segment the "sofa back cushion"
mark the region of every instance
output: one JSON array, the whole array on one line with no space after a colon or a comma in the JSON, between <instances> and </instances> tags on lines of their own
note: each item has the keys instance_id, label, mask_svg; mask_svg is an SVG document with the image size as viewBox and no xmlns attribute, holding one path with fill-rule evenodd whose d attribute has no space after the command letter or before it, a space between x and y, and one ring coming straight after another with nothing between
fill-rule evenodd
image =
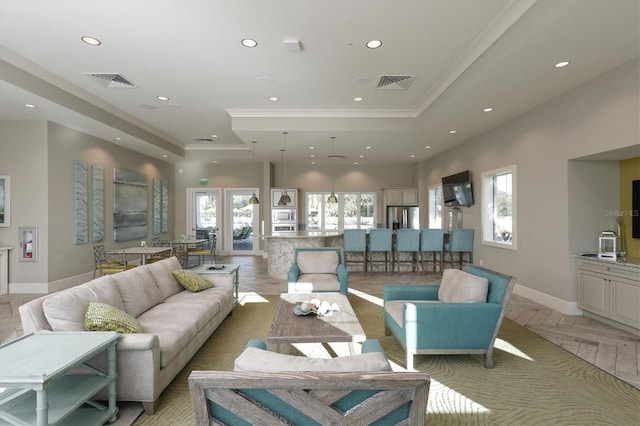
<instances>
[{"instance_id":1,"label":"sofa back cushion","mask_svg":"<svg viewBox=\"0 0 640 426\"><path fill-rule=\"evenodd\" d=\"M296 262L299 268L301 274L319 274L324 273L333 274L337 274L337 269L339 262L338 252L331 250L319 250L317 251L301 251L297 253L297 260Z\"/></svg>"},{"instance_id":2,"label":"sofa back cushion","mask_svg":"<svg viewBox=\"0 0 640 426\"><path fill-rule=\"evenodd\" d=\"M137 267L127 271L111 275L116 284L120 293L125 312L135 317L148 310L152 307L160 303L164 300L160 291L147 267Z\"/></svg>"},{"instance_id":3,"label":"sofa back cushion","mask_svg":"<svg viewBox=\"0 0 640 426\"><path fill-rule=\"evenodd\" d=\"M172 257L150 264L146 266L154 280L162 295L163 300L183 290L183 289L177 282L172 275L172 271L182 269L180 262L177 257L173 256Z\"/></svg>"},{"instance_id":4,"label":"sofa back cushion","mask_svg":"<svg viewBox=\"0 0 640 426\"><path fill-rule=\"evenodd\" d=\"M280 372L288 371L292 372L306 371L327 372L370 372L391 371L391 367L383 352L374 352L348 356L324 359L320 358L311 358L277 353L253 347L247 347L235 361L234 366L234 371Z\"/></svg>"},{"instance_id":5,"label":"sofa back cushion","mask_svg":"<svg viewBox=\"0 0 640 426\"><path fill-rule=\"evenodd\" d=\"M102 302L111 304L115 302L116 306L122 306L119 299L119 293L113 282L110 280L111 276L103 276L86 284L73 287L56 293L44 300L43 305L43 309L45 316L53 331L86 331L84 320L85 315L89 302Z\"/></svg>"},{"instance_id":6,"label":"sofa back cushion","mask_svg":"<svg viewBox=\"0 0 640 426\"><path fill-rule=\"evenodd\" d=\"M443 273L438 295L439 301L446 303L487 303L488 283L487 278L478 276L456 269L445 269Z\"/></svg>"}]
</instances>

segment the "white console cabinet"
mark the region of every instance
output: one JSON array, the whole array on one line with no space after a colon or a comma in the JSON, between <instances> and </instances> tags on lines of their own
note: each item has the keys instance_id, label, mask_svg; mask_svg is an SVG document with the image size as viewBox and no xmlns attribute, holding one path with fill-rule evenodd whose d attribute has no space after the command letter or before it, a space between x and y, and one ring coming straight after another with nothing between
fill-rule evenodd
<instances>
[{"instance_id":1,"label":"white console cabinet","mask_svg":"<svg viewBox=\"0 0 640 426\"><path fill-rule=\"evenodd\" d=\"M585 311L640 330L640 268L608 261L579 258L578 263L577 276L579 307Z\"/></svg>"}]
</instances>

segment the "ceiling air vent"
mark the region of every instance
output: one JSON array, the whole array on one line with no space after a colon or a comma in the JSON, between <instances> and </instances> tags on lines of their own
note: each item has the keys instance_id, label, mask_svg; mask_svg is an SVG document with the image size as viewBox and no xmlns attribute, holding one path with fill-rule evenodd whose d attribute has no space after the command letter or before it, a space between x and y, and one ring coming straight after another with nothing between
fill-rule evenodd
<instances>
[{"instance_id":1,"label":"ceiling air vent","mask_svg":"<svg viewBox=\"0 0 640 426\"><path fill-rule=\"evenodd\" d=\"M100 84L108 88L136 88L136 86L121 75L116 73L87 73L85 74Z\"/></svg>"},{"instance_id":2,"label":"ceiling air vent","mask_svg":"<svg viewBox=\"0 0 640 426\"><path fill-rule=\"evenodd\" d=\"M216 140L212 138L194 138L193 140L197 142L215 142Z\"/></svg>"},{"instance_id":3,"label":"ceiling air vent","mask_svg":"<svg viewBox=\"0 0 640 426\"><path fill-rule=\"evenodd\" d=\"M378 90L407 90L415 78L415 76L384 75L380 77L377 87Z\"/></svg>"}]
</instances>

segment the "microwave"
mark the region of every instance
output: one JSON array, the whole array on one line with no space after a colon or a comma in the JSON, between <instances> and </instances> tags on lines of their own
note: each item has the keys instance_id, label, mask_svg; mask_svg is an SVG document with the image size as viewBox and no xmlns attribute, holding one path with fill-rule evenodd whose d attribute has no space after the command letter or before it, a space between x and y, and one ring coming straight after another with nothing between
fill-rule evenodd
<instances>
[{"instance_id":1,"label":"microwave","mask_svg":"<svg viewBox=\"0 0 640 426\"><path fill-rule=\"evenodd\" d=\"M273 209L272 212L272 223L296 223L296 214L295 210L291 209Z\"/></svg>"},{"instance_id":2,"label":"microwave","mask_svg":"<svg viewBox=\"0 0 640 426\"><path fill-rule=\"evenodd\" d=\"M297 228L297 226L293 224L272 224L272 229L274 233L291 232L296 232Z\"/></svg>"}]
</instances>

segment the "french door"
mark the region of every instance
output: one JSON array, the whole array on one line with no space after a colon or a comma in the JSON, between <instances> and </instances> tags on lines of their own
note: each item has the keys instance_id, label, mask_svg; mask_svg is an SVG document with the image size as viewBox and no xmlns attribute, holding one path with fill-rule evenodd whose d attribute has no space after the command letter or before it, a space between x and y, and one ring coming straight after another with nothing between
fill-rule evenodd
<instances>
[{"instance_id":1,"label":"french door","mask_svg":"<svg viewBox=\"0 0 640 426\"><path fill-rule=\"evenodd\" d=\"M258 254L259 245L258 238L259 209L257 204L249 204L249 200L256 189L250 189L225 189L225 220L224 233L225 239L228 243L228 253L237 255L241 254L252 255Z\"/></svg>"}]
</instances>

